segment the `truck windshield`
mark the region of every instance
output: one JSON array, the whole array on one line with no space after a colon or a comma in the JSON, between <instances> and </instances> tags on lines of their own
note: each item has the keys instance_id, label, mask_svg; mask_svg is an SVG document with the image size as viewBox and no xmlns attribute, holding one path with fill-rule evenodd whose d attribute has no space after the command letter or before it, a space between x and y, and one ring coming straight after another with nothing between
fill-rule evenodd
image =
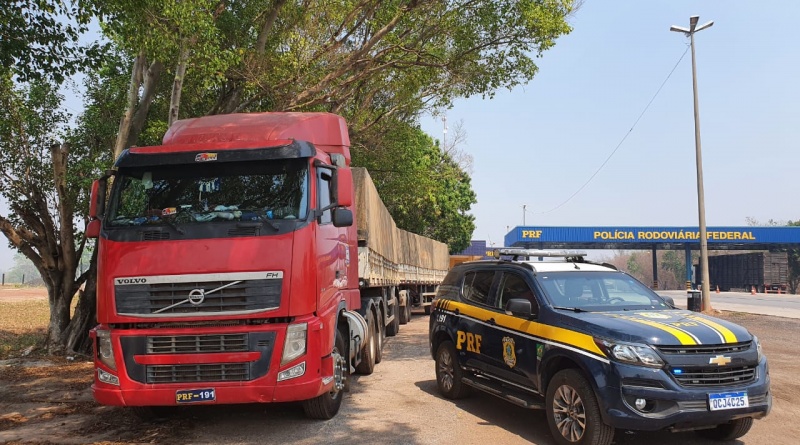
<instances>
[{"instance_id":1,"label":"truck windshield","mask_svg":"<svg viewBox=\"0 0 800 445\"><path fill-rule=\"evenodd\" d=\"M672 309L667 303L651 290L629 275L619 272L581 271L583 272L554 272L538 274L537 279L542 286L548 298L553 306L562 308L579 309L587 311L616 311L649 309Z\"/></svg>"},{"instance_id":2,"label":"truck windshield","mask_svg":"<svg viewBox=\"0 0 800 445\"><path fill-rule=\"evenodd\" d=\"M308 162L305 158L275 161L253 162L205 163L194 165L165 165L121 170L116 178L109 206L108 225L113 226L170 225L189 223L206 223L218 221L257 221L306 219L308 206Z\"/></svg>"}]
</instances>

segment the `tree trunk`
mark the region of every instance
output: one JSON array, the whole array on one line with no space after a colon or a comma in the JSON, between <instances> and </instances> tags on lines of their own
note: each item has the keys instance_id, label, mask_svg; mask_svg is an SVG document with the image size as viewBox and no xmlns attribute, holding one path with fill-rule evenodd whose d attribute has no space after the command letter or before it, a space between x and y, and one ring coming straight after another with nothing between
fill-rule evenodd
<instances>
[{"instance_id":1,"label":"tree trunk","mask_svg":"<svg viewBox=\"0 0 800 445\"><path fill-rule=\"evenodd\" d=\"M97 322L96 318L97 264L97 249L94 249L87 274L87 278L83 290L78 291L79 298L77 306L69 325L62 335L64 345L67 352L71 352L85 354L91 354L92 350L92 344L89 335L89 330L96 326Z\"/></svg>"},{"instance_id":2,"label":"tree trunk","mask_svg":"<svg viewBox=\"0 0 800 445\"><path fill-rule=\"evenodd\" d=\"M145 57L143 51L135 58L132 70L128 93L126 109L120 123L118 134L114 149L114 154L113 159L117 159L122 152L126 147L124 146L127 141L131 126L131 122L136 106L138 98L138 93L142 78L142 69Z\"/></svg>"},{"instance_id":3,"label":"tree trunk","mask_svg":"<svg viewBox=\"0 0 800 445\"><path fill-rule=\"evenodd\" d=\"M168 127L171 127L174 122L179 119L179 112L182 88L187 66L187 62L190 54L189 44L184 42L184 44L181 50L179 62L176 71L174 79L168 118Z\"/></svg>"}]
</instances>

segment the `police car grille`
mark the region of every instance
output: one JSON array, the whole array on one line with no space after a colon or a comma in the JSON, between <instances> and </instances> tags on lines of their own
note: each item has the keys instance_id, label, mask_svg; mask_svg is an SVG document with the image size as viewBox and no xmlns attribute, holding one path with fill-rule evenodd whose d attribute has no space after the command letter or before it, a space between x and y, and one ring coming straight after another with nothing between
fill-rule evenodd
<instances>
[{"instance_id":1,"label":"police car grille","mask_svg":"<svg viewBox=\"0 0 800 445\"><path fill-rule=\"evenodd\" d=\"M199 382L245 381L250 380L249 371L250 368L247 363L221 363L217 364L175 365L155 365L147 366L146 373L147 383L151 384L164 383Z\"/></svg>"},{"instance_id":2,"label":"police car grille","mask_svg":"<svg viewBox=\"0 0 800 445\"><path fill-rule=\"evenodd\" d=\"M728 354L738 352L742 352L750 349L751 341L750 341L731 344L710 345L684 346L686 345L674 346L657 346L657 349L663 353L668 354L685 354L689 355L694 354Z\"/></svg>"},{"instance_id":3,"label":"police car grille","mask_svg":"<svg viewBox=\"0 0 800 445\"><path fill-rule=\"evenodd\" d=\"M218 281L175 283L167 283L115 286L115 297L117 310L120 314L169 316L176 314L211 313L241 312L273 309L279 306L282 283L282 279L264 279L262 280L243 280L233 285L231 281ZM226 285L230 286L205 295L200 304L193 304L188 300L191 291L198 289L209 291Z\"/></svg>"},{"instance_id":4,"label":"police car grille","mask_svg":"<svg viewBox=\"0 0 800 445\"><path fill-rule=\"evenodd\" d=\"M679 375L673 369L672 374L675 379L681 386L692 387L715 387L736 386L749 383L755 380L756 374L756 366L726 367L713 366L715 367L680 368L681 371Z\"/></svg>"},{"instance_id":5,"label":"police car grille","mask_svg":"<svg viewBox=\"0 0 800 445\"><path fill-rule=\"evenodd\" d=\"M152 336L147 338L147 354L197 353L220 352L242 352L248 350L247 334L228 334L226 335L198 335L176 336Z\"/></svg>"}]
</instances>

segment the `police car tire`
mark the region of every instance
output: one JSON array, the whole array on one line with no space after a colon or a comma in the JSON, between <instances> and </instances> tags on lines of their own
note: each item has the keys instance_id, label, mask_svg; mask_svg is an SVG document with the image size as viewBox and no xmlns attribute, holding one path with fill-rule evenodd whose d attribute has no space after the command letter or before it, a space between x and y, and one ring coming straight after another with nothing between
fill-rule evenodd
<instances>
[{"instance_id":1,"label":"police car tire","mask_svg":"<svg viewBox=\"0 0 800 445\"><path fill-rule=\"evenodd\" d=\"M612 443L615 430L610 426L603 423L598 402L591 386L587 379L576 369L565 369L555 374L548 385L546 395L546 414L551 433L558 444L565 445L608 445ZM582 437L577 441L570 441L562 435L556 423L553 407L553 402L558 390L561 386L566 386L576 392L582 402L585 416L585 428Z\"/></svg>"},{"instance_id":2,"label":"police car tire","mask_svg":"<svg viewBox=\"0 0 800 445\"><path fill-rule=\"evenodd\" d=\"M369 337L367 344L363 347L361 360L356 367L356 372L363 375L369 375L373 373L376 360L376 351L378 347L378 338L379 333L376 327L376 322L372 310L368 311L366 319L368 328L371 331Z\"/></svg>"},{"instance_id":3,"label":"police car tire","mask_svg":"<svg viewBox=\"0 0 800 445\"><path fill-rule=\"evenodd\" d=\"M710 429L697 430L695 431L698 436L709 439L721 441L730 441L741 437L748 433L753 424L753 419L748 417L737 419L725 424L718 425L714 428Z\"/></svg>"},{"instance_id":4,"label":"police car tire","mask_svg":"<svg viewBox=\"0 0 800 445\"><path fill-rule=\"evenodd\" d=\"M470 388L462 383L463 371L458 363L457 354L454 345L451 341L444 341L439 346L436 353L435 370L438 390L445 398L452 399L460 399L465 397L471 393ZM447 376L452 376L452 385L448 388L446 383L442 380Z\"/></svg>"},{"instance_id":5,"label":"police car tire","mask_svg":"<svg viewBox=\"0 0 800 445\"><path fill-rule=\"evenodd\" d=\"M347 384L348 377L346 372L344 376L345 384L345 388L337 392L329 392L303 402L304 411L307 417L313 419L328 420L334 417L339 411L345 391L347 391L348 383ZM335 351L347 357L347 351L345 345L344 337L339 329L337 329L335 340Z\"/></svg>"}]
</instances>

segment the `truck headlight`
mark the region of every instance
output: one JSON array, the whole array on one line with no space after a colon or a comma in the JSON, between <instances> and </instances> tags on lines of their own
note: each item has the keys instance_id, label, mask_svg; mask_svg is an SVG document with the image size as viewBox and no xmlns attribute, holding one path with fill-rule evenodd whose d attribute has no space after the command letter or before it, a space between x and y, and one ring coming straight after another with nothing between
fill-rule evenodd
<instances>
[{"instance_id":1,"label":"truck headlight","mask_svg":"<svg viewBox=\"0 0 800 445\"><path fill-rule=\"evenodd\" d=\"M618 342L601 339L595 339L595 343L612 359L625 363L655 368L660 368L664 366L664 362L654 349L648 345Z\"/></svg>"},{"instance_id":2,"label":"truck headlight","mask_svg":"<svg viewBox=\"0 0 800 445\"><path fill-rule=\"evenodd\" d=\"M98 329L96 332L97 340L97 355L98 359L112 370L116 370L116 365L110 331Z\"/></svg>"},{"instance_id":3,"label":"truck headlight","mask_svg":"<svg viewBox=\"0 0 800 445\"><path fill-rule=\"evenodd\" d=\"M288 325L282 356L281 365L282 366L301 356L306 353L307 335L307 323L301 323L297 324Z\"/></svg>"}]
</instances>

